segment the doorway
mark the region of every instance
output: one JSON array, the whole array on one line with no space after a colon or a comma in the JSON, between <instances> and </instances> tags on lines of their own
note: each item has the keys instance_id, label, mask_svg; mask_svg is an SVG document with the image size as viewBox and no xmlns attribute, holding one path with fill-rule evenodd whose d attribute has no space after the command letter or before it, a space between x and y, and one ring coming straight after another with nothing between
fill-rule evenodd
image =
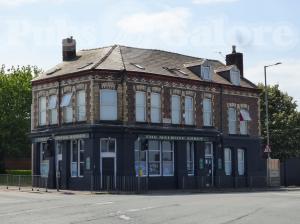
<instances>
[{"instance_id":1,"label":"doorway","mask_svg":"<svg viewBox=\"0 0 300 224\"><path fill-rule=\"evenodd\" d=\"M107 188L111 189L116 188L116 181L117 177L116 176L117 172L116 155L117 147L115 138L103 138L101 139L100 140L100 185L101 189L106 188Z\"/></svg>"},{"instance_id":2,"label":"doorway","mask_svg":"<svg viewBox=\"0 0 300 224\"><path fill-rule=\"evenodd\" d=\"M214 167L213 150L213 144L210 142L205 142L205 161L204 165L205 171L205 186L208 187L214 186Z\"/></svg>"}]
</instances>

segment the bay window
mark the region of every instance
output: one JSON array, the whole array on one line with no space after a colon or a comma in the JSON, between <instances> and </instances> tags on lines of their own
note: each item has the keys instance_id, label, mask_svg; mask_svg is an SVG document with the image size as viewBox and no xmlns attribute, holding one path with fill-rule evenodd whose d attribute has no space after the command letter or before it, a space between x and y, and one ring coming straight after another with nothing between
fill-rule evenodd
<instances>
[{"instance_id":1,"label":"bay window","mask_svg":"<svg viewBox=\"0 0 300 224\"><path fill-rule=\"evenodd\" d=\"M141 122L145 122L146 120L146 93L144 92L137 91L136 94L136 100L135 104L136 108L136 121Z\"/></svg>"},{"instance_id":2,"label":"bay window","mask_svg":"<svg viewBox=\"0 0 300 224\"><path fill-rule=\"evenodd\" d=\"M49 119L50 124L57 124L57 96L55 95L51 95L49 98L48 107L49 113L49 117L50 121Z\"/></svg>"},{"instance_id":3,"label":"bay window","mask_svg":"<svg viewBox=\"0 0 300 224\"><path fill-rule=\"evenodd\" d=\"M194 123L194 113L193 98L189 96L186 96L185 99L185 124L189 125L193 125Z\"/></svg>"},{"instance_id":4,"label":"bay window","mask_svg":"<svg viewBox=\"0 0 300 224\"><path fill-rule=\"evenodd\" d=\"M100 120L117 120L117 90L103 89L101 90L100 91Z\"/></svg>"},{"instance_id":5,"label":"bay window","mask_svg":"<svg viewBox=\"0 0 300 224\"><path fill-rule=\"evenodd\" d=\"M86 95L85 90L81 90L77 92L76 99L76 115L77 121L84 121L86 118Z\"/></svg>"},{"instance_id":6,"label":"bay window","mask_svg":"<svg viewBox=\"0 0 300 224\"><path fill-rule=\"evenodd\" d=\"M160 123L161 121L161 95L158 93L151 93L151 122L156 123Z\"/></svg>"},{"instance_id":7,"label":"bay window","mask_svg":"<svg viewBox=\"0 0 300 224\"><path fill-rule=\"evenodd\" d=\"M47 97L43 96L39 98L39 125L46 125L46 114L47 110L46 105L46 98Z\"/></svg>"},{"instance_id":8,"label":"bay window","mask_svg":"<svg viewBox=\"0 0 300 224\"><path fill-rule=\"evenodd\" d=\"M65 123L69 123L72 122L73 118L73 111L71 99L72 97L72 93L67 93L65 94L64 94L62 98L61 105L60 105L63 109L63 120Z\"/></svg>"},{"instance_id":9,"label":"bay window","mask_svg":"<svg viewBox=\"0 0 300 224\"><path fill-rule=\"evenodd\" d=\"M180 117L181 119L181 109L180 100L180 96L176 95L172 95L171 100L171 118L172 124L180 124L181 120Z\"/></svg>"},{"instance_id":10,"label":"bay window","mask_svg":"<svg viewBox=\"0 0 300 224\"><path fill-rule=\"evenodd\" d=\"M203 103L203 125L206 126L212 126L212 103L210 98L204 98Z\"/></svg>"}]
</instances>

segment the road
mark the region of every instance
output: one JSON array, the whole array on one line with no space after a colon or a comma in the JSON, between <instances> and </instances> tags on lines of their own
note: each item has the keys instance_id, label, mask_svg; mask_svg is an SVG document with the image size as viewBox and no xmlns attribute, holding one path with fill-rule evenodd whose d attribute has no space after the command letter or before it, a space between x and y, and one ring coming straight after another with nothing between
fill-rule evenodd
<instances>
[{"instance_id":1,"label":"road","mask_svg":"<svg viewBox=\"0 0 300 224\"><path fill-rule=\"evenodd\" d=\"M227 224L231 223L256 224L300 224L300 191L277 192L242 193L190 194L186 193L166 194L132 195L117 195L80 193L70 194L41 192L37 193L12 191L0 190L0 224L6 224L11 223L34 224L38 223L65 224L69 223L78 224L84 223L91 224L129 223L146 224L159 224L163 223L182 224L194 223L209 224Z\"/></svg>"}]
</instances>

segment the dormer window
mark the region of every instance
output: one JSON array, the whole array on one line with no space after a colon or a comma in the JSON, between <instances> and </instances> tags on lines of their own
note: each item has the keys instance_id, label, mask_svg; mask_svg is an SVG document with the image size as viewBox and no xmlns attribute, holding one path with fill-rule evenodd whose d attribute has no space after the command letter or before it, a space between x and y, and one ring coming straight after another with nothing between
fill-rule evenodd
<instances>
[{"instance_id":1,"label":"dormer window","mask_svg":"<svg viewBox=\"0 0 300 224\"><path fill-rule=\"evenodd\" d=\"M240 73L239 71L231 70L230 73L230 80L233 85L235 85L239 86L240 84Z\"/></svg>"},{"instance_id":2,"label":"dormer window","mask_svg":"<svg viewBox=\"0 0 300 224\"><path fill-rule=\"evenodd\" d=\"M208 66L201 66L201 75L204 80L208 80L211 81L210 67Z\"/></svg>"}]
</instances>

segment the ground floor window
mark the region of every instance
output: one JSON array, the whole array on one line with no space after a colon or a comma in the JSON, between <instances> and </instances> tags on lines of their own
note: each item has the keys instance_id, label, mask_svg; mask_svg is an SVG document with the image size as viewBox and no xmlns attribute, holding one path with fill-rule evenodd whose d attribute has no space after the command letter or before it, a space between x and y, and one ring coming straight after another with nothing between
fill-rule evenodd
<instances>
[{"instance_id":1,"label":"ground floor window","mask_svg":"<svg viewBox=\"0 0 300 224\"><path fill-rule=\"evenodd\" d=\"M237 151L238 159L237 157L238 161L238 174L242 176L243 175L245 174L245 150L243 149L238 149Z\"/></svg>"},{"instance_id":2,"label":"ground floor window","mask_svg":"<svg viewBox=\"0 0 300 224\"><path fill-rule=\"evenodd\" d=\"M230 174L231 176L232 170L232 160L231 149L229 148L225 148L224 151L224 160L225 174L229 176Z\"/></svg>"},{"instance_id":3,"label":"ground floor window","mask_svg":"<svg viewBox=\"0 0 300 224\"><path fill-rule=\"evenodd\" d=\"M174 176L174 147L173 142L169 141L162 141L148 140L148 151L141 151L141 141L136 139L135 146L135 167L136 175L147 176L149 171L149 176Z\"/></svg>"},{"instance_id":4,"label":"ground floor window","mask_svg":"<svg viewBox=\"0 0 300 224\"><path fill-rule=\"evenodd\" d=\"M80 139L81 140L72 140L71 143L71 176L74 177L83 177L84 167L84 140Z\"/></svg>"},{"instance_id":5,"label":"ground floor window","mask_svg":"<svg viewBox=\"0 0 300 224\"><path fill-rule=\"evenodd\" d=\"M40 145L40 175L43 177L48 177L49 169L49 160L46 159L46 151L47 143L45 142L41 142Z\"/></svg>"},{"instance_id":6,"label":"ground floor window","mask_svg":"<svg viewBox=\"0 0 300 224\"><path fill-rule=\"evenodd\" d=\"M192 142L187 142L186 146L187 158L186 156L187 160L187 174L191 176L192 175L194 175L194 170L195 172L194 166L195 168L194 163L194 143Z\"/></svg>"}]
</instances>

